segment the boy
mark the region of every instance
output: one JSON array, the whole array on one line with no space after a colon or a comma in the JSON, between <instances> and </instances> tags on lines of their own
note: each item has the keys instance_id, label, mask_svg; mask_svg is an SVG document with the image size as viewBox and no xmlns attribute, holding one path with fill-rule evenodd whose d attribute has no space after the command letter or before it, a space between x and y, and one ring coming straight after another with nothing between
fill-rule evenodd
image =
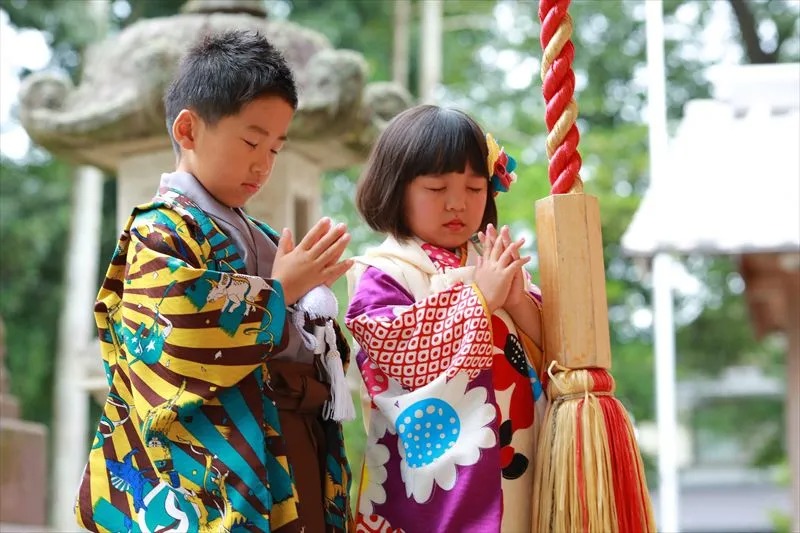
<instances>
[{"instance_id":1,"label":"boy","mask_svg":"<svg viewBox=\"0 0 800 533\"><path fill-rule=\"evenodd\" d=\"M263 186L282 147L297 104L296 82L282 55L265 39L255 32L235 31L207 37L188 52L165 96L167 125L177 156L176 172L164 174L153 202L136 208L124 229L98 297L95 311L110 390L78 493L76 515L79 524L93 531L345 531L351 522L348 499L350 472L344 453L340 422L322 417L322 407L329 398L331 378L320 364L318 350L308 342L310 321L295 305L312 287L331 284L349 268L351 261L339 261L349 239L346 228L322 218L295 247L291 233L285 228L279 238L268 226L245 215L241 207ZM348 349L336 327L337 338L328 347L347 363Z\"/></svg>"}]
</instances>

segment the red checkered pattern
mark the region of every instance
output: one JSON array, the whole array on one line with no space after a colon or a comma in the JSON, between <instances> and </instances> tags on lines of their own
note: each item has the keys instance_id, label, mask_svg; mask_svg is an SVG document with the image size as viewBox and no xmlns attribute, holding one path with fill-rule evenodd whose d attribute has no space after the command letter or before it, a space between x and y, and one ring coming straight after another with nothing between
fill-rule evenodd
<instances>
[{"instance_id":1,"label":"red checkered pattern","mask_svg":"<svg viewBox=\"0 0 800 533\"><path fill-rule=\"evenodd\" d=\"M448 290L429 296L426 300L418 302L394 319L372 319L362 314L349 324L355 339L361 347L386 375L398 381L406 390L413 390L427 384L444 372L449 378L459 371L466 371L472 380L482 370L490 367L492 360L492 342L490 326L479 297L470 286L458 285Z\"/></svg>"}]
</instances>

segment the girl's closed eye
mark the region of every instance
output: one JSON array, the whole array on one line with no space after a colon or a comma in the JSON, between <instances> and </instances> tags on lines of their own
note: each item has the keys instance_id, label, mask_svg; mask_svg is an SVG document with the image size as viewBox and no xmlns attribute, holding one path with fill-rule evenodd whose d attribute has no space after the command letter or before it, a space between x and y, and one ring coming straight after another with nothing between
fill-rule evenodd
<instances>
[{"instance_id":1,"label":"girl's closed eye","mask_svg":"<svg viewBox=\"0 0 800 533\"><path fill-rule=\"evenodd\" d=\"M258 145L257 143L252 143L247 140L243 138L243 142L248 145L251 149L255 149Z\"/></svg>"},{"instance_id":2,"label":"girl's closed eye","mask_svg":"<svg viewBox=\"0 0 800 533\"><path fill-rule=\"evenodd\" d=\"M447 188L445 187L426 187L427 190L434 192L441 192L445 190Z\"/></svg>"}]
</instances>

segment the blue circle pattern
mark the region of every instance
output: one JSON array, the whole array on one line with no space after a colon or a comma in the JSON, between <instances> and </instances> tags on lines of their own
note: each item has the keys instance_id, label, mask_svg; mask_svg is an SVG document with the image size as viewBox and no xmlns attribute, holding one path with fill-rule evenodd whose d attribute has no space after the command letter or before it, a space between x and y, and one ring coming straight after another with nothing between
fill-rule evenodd
<instances>
[{"instance_id":1,"label":"blue circle pattern","mask_svg":"<svg viewBox=\"0 0 800 533\"><path fill-rule=\"evenodd\" d=\"M461 429L461 423L456 410L449 403L437 398L433 398L415 402L400 413L395 422L405 453L406 461L409 467L416 468L431 464L457 442Z\"/></svg>"}]
</instances>

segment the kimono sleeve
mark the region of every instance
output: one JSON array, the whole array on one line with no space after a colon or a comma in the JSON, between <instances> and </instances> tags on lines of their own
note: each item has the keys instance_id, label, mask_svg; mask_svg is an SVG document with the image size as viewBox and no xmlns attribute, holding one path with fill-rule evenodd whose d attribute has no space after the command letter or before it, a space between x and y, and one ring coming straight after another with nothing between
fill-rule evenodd
<instances>
[{"instance_id":1,"label":"kimono sleeve","mask_svg":"<svg viewBox=\"0 0 800 533\"><path fill-rule=\"evenodd\" d=\"M444 373L450 377L463 370L473 377L492 364L492 339L488 313L480 291L474 286L461 283L416 302L402 286L389 275L374 267L368 267L362 276L347 312L345 323L368 358L385 374L398 382L407 390L414 390L429 383Z\"/></svg>"},{"instance_id":2,"label":"kimono sleeve","mask_svg":"<svg viewBox=\"0 0 800 533\"><path fill-rule=\"evenodd\" d=\"M152 223L152 214L148 224L137 218L130 229L126 268L120 306L112 320L118 349L125 354L136 408L142 418L160 409L162 399L171 398L181 412L204 403L215 402L222 390L236 385L284 348L287 324L285 303L280 283L274 280L215 270L209 243L194 238L184 224Z\"/></svg>"}]
</instances>

